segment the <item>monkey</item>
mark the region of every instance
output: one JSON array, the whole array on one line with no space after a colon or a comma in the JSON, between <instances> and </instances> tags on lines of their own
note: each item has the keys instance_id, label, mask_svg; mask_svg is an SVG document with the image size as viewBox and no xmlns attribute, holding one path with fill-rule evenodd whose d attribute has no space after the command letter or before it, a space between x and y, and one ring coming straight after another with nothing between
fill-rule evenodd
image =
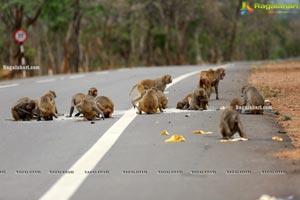
<instances>
[{"instance_id":1,"label":"monkey","mask_svg":"<svg viewBox=\"0 0 300 200\"><path fill-rule=\"evenodd\" d=\"M207 94L209 100L210 98L210 96L212 92L212 89L211 82L209 78L206 74L200 74L200 76L198 88L201 88L205 89L205 90Z\"/></svg>"},{"instance_id":2,"label":"monkey","mask_svg":"<svg viewBox=\"0 0 300 200\"><path fill-rule=\"evenodd\" d=\"M162 109L166 109L167 107L168 102L168 98L162 91L158 90L155 87L156 94L158 98L159 105L161 106L161 110L160 110L162 113ZM132 104L135 109L136 105L135 103L139 100L142 98L141 97L139 97L135 98L133 101L132 99ZM147 90L144 90L141 95L143 97L146 93L145 91Z\"/></svg>"},{"instance_id":3,"label":"monkey","mask_svg":"<svg viewBox=\"0 0 300 200\"><path fill-rule=\"evenodd\" d=\"M242 109L243 103L240 99L236 98L234 98L230 103L230 107L231 107L236 110L240 113L242 112Z\"/></svg>"},{"instance_id":4,"label":"monkey","mask_svg":"<svg viewBox=\"0 0 300 200\"><path fill-rule=\"evenodd\" d=\"M243 106L246 106L245 112L247 113L254 114L263 114L264 110L263 111L263 107L265 104L263 96L261 94L258 89L253 86L246 85L244 86L243 86L241 90L242 94L242 98L243 96L244 98ZM250 107L250 109L247 109L247 107Z\"/></svg>"},{"instance_id":5,"label":"monkey","mask_svg":"<svg viewBox=\"0 0 300 200\"><path fill-rule=\"evenodd\" d=\"M236 109L236 105L237 107L241 101L237 99L233 99L228 107L224 109L221 115L220 124L220 129L223 139L229 140L230 139L231 139L233 135L237 132L239 133L240 137L245 138L245 135L243 130L242 125L240 118L239 113Z\"/></svg>"},{"instance_id":6,"label":"monkey","mask_svg":"<svg viewBox=\"0 0 300 200\"><path fill-rule=\"evenodd\" d=\"M200 75L200 79L199 82L198 87L201 88L201 85L205 85L205 89L206 89L208 94L206 95L210 96L211 90L212 92L211 88L214 87L216 94L216 98L218 101L219 97L218 91L219 81L224 79L225 75L226 75L225 70L224 68L219 68L215 70L211 69L207 70L209 71L201 71ZM208 81L204 81L204 79L206 80ZM210 81L210 85L209 83Z\"/></svg>"},{"instance_id":7,"label":"monkey","mask_svg":"<svg viewBox=\"0 0 300 200\"><path fill-rule=\"evenodd\" d=\"M11 109L12 114L13 118L17 121L19 120L28 121L32 119L33 119L34 111L36 109L37 105L36 101L30 99L26 97L19 99L14 105Z\"/></svg>"},{"instance_id":8,"label":"monkey","mask_svg":"<svg viewBox=\"0 0 300 200\"><path fill-rule=\"evenodd\" d=\"M207 110L208 98L206 92L203 88L198 88L193 92L191 97L188 98L189 105L188 110Z\"/></svg>"},{"instance_id":9,"label":"monkey","mask_svg":"<svg viewBox=\"0 0 300 200\"><path fill-rule=\"evenodd\" d=\"M96 98L96 103L98 108L104 113L104 117L107 118L112 118L112 115L114 111L114 105L113 101L109 98L105 96L100 96Z\"/></svg>"},{"instance_id":10,"label":"monkey","mask_svg":"<svg viewBox=\"0 0 300 200\"><path fill-rule=\"evenodd\" d=\"M82 93L79 93L75 94L72 98L71 103L70 112L68 117L72 117L72 115L74 111L74 107L81 102L81 101L86 95ZM88 91L88 94L87 95L92 97L95 98L97 97L98 93L97 89L95 87L91 87ZM80 114L81 113L78 113L74 115L78 117Z\"/></svg>"},{"instance_id":11,"label":"monkey","mask_svg":"<svg viewBox=\"0 0 300 200\"><path fill-rule=\"evenodd\" d=\"M142 114L142 111L146 113L147 114L152 114L157 113L158 108L161 111L159 112L163 112L161 104L159 101L159 98L157 93L158 89L154 87L153 87L150 89L142 91L141 97L136 99L136 101L139 101L139 105L137 107L138 111L137 114ZM133 102L133 106L135 107L135 102Z\"/></svg>"},{"instance_id":12,"label":"monkey","mask_svg":"<svg viewBox=\"0 0 300 200\"><path fill-rule=\"evenodd\" d=\"M157 89L157 93L159 104L160 104L162 109L166 109L167 107L168 102L168 98L162 91L158 90Z\"/></svg>"},{"instance_id":13,"label":"monkey","mask_svg":"<svg viewBox=\"0 0 300 200\"><path fill-rule=\"evenodd\" d=\"M137 101L135 100L138 99L142 97L142 92L145 90L151 89L153 87L157 88L157 90L164 92L165 89L167 85L168 84L172 83L172 79L171 75L167 74L163 76L164 77L153 79L146 79L142 80L133 86L130 92L129 93L130 96L131 94L136 87L138 91L138 95L133 99L133 101Z\"/></svg>"},{"instance_id":14,"label":"monkey","mask_svg":"<svg viewBox=\"0 0 300 200\"><path fill-rule=\"evenodd\" d=\"M76 103L76 108L81 115L82 113L84 117L88 120L92 120L96 117L100 117L101 114L101 118L104 119L104 113L97 107L96 102L96 101L93 96L87 95L85 95L80 101L77 105Z\"/></svg>"},{"instance_id":15,"label":"monkey","mask_svg":"<svg viewBox=\"0 0 300 200\"><path fill-rule=\"evenodd\" d=\"M183 100L179 101L178 102L176 107L177 109L181 109L185 110L189 108L190 107L189 100L190 99L192 98L193 93L191 93L187 95Z\"/></svg>"},{"instance_id":16,"label":"monkey","mask_svg":"<svg viewBox=\"0 0 300 200\"><path fill-rule=\"evenodd\" d=\"M42 96L38 102L38 106L37 113L38 117L37 120L40 121L42 116L44 119L45 120L53 120L53 117L57 118L57 109L55 103L56 94L54 91L51 90Z\"/></svg>"}]
</instances>

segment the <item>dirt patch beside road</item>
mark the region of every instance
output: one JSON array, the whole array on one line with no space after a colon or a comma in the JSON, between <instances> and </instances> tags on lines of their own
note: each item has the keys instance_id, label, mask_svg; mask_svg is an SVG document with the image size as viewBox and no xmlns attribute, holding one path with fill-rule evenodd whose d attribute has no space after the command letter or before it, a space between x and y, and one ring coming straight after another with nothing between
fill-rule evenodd
<instances>
[{"instance_id":1,"label":"dirt patch beside road","mask_svg":"<svg viewBox=\"0 0 300 200\"><path fill-rule=\"evenodd\" d=\"M287 158L300 160L300 149L299 151L300 143L300 90L300 61L290 61L288 62L277 62L266 64L261 65L263 66L254 66L252 70L250 75L249 82L257 87L263 94L265 98L271 100L273 109L273 113L278 115L277 122L286 130L286 134L291 138L293 145L298 149L294 151L282 152L275 155L277 156Z\"/></svg>"}]
</instances>

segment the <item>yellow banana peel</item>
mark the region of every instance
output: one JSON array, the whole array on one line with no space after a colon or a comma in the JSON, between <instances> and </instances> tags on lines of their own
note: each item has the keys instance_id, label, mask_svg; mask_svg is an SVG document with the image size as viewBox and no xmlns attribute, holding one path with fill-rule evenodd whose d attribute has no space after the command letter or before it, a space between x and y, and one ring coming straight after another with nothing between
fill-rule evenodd
<instances>
[{"instance_id":1,"label":"yellow banana peel","mask_svg":"<svg viewBox=\"0 0 300 200\"><path fill-rule=\"evenodd\" d=\"M214 132L206 132L202 130L196 130L192 132L195 134L211 134Z\"/></svg>"},{"instance_id":2,"label":"yellow banana peel","mask_svg":"<svg viewBox=\"0 0 300 200\"><path fill-rule=\"evenodd\" d=\"M161 135L169 135L168 131L165 130L161 132Z\"/></svg>"},{"instance_id":3,"label":"yellow banana peel","mask_svg":"<svg viewBox=\"0 0 300 200\"><path fill-rule=\"evenodd\" d=\"M275 137L272 137L272 140L279 142L283 142L283 138L277 136L273 136Z\"/></svg>"},{"instance_id":4,"label":"yellow banana peel","mask_svg":"<svg viewBox=\"0 0 300 200\"><path fill-rule=\"evenodd\" d=\"M174 135L164 141L167 143L178 142L184 142L185 140L185 138L183 136L179 135Z\"/></svg>"}]
</instances>

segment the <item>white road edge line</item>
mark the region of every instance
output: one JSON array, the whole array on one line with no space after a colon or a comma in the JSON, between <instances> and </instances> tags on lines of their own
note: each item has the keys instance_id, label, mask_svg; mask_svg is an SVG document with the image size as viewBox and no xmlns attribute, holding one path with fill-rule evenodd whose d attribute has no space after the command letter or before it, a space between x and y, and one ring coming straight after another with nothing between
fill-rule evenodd
<instances>
[{"instance_id":1,"label":"white road edge line","mask_svg":"<svg viewBox=\"0 0 300 200\"><path fill-rule=\"evenodd\" d=\"M16 84L0 85L0 89L4 88L15 87L20 85L16 83Z\"/></svg>"},{"instance_id":2,"label":"white road edge line","mask_svg":"<svg viewBox=\"0 0 300 200\"><path fill-rule=\"evenodd\" d=\"M101 71L103 72L97 72L96 75L102 75L110 73L107 71Z\"/></svg>"},{"instance_id":3,"label":"white road edge line","mask_svg":"<svg viewBox=\"0 0 300 200\"><path fill-rule=\"evenodd\" d=\"M74 76L70 76L69 79L77 79L85 77L85 75L72 75Z\"/></svg>"},{"instance_id":4,"label":"white road edge line","mask_svg":"<svg viewBox=\"0 0 300 200\"><path fill-rule=\"evenodd\" d=\"M39 80L35 82L37 83L43 83L54 82L57 80L55 79L48 79L44 80Z\"/></svg>"},{"instance_id":5,"label":"white road edge line","mask_svg":"<svg viewBox=\"0 0 300 200\"><path fill-rule=\"evenodd\" d=\"M134 120L137 115L134 109L130 109L116 122L112 125L94 145L78 160L71 167L68 171L74 171L74 174L66 174L61 177L39 200L51 200L55 199L66 200L71 198L72 196L87 177L89 173L84 173L84 171L90 171L94 169L94 168L109 150L115 143L130 123ZM174 79L172 83L167 86L167 89L182 80L188 77L200 72L198 69L197 71L191 72L178 77Z\"/></svg>"}]
</instances>

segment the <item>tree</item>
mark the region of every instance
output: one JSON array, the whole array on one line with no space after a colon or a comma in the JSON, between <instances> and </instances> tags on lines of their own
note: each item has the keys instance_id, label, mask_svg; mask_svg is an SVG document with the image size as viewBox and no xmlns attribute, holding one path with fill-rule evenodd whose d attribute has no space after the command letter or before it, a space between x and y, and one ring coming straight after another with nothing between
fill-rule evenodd
<instances>
[{"instance_id":1,"label":"tree","mask_svg":"<svg viewBox=\"0 0 300 200\"><path fill-rule=\"evenodd\" d=\"M80 6L80 0L73 0L73 16L72 20L69 25L69 28L65 39L64 48L64 59L61 68L62 68L64 73L74 72L78 72L79 70L79 62L80 52L79 43L80 23L81 19Z\"/></svg>"}]
</instances>

